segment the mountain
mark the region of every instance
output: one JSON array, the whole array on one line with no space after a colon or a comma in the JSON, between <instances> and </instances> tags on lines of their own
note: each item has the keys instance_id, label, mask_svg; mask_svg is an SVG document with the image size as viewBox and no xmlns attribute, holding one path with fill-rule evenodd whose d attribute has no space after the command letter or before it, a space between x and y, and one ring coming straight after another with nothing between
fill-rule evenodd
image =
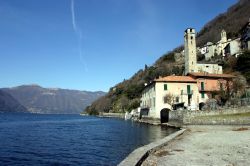
<instances>
[{"instance_id":1,"label":"mountain","mask_svg":"<svg viewBox=\"0 0 250 166\"><path fill-rule=\"evenodd\" d=\"M77 114L83 111L85 107L91 104L92 102L106 93L100 91L96 92L81 91L64 89L52 88L44 88L40 86L36 85L25 85L12 88L5 88L1 90L8 93L12 95L15 99L28 109L29 112L34 113L39 113L56 114L60 113L65 114Z\"/></svg>"},{"instance_id":2,"label":"mountain","mask_svg":"<svg viewBox=\"0 0 250 166\"><path fill-rule=\"evenodd\" d=\"M136 108L140 105L140 96L145 84L160 76L166 76L174 74L177 75L182 75L184 70L184 59L178 58L180 53L183 49L183 46L180 46L167 53L159 58L152 66L145 65L145 68L140 70L134 74L131 78L120 83L111 88L109 92L105 96L100 98L91 104L93 105L86 108L86 112L90 114L97 114L101 111L102 112L122 112L126 110L130 110ZM250 16L250 0L239 0L236 4L230 7L226 12L221 14L206 24L197 35L197 46L202 46L208 42L217 42L219 39L221 30L224 29L227 31L228 38L232 38L240 36L240 30L244 24L246 24ZM229 61L223 61L223 70L231 71L227 68L233 68L229 65L233 63ZM250 64L247 64L246 69L249 69ZM240 72L244 75L241 70L237 70ZM199 59L199 55L197 58ZM250 81L250 75L249 78Z\"/></svg>"},{"instance_id":3,"label":"mountain","mask_svg":"<svg viewBox=\"0 0 250 166\"><path fill-rule=\"evenodd\" d=\"M3 112L27 112L27 109L23 106L15 99L9 94L8 93L1 90L0 91L0 113Z\"/></svg>"}]
</instances>

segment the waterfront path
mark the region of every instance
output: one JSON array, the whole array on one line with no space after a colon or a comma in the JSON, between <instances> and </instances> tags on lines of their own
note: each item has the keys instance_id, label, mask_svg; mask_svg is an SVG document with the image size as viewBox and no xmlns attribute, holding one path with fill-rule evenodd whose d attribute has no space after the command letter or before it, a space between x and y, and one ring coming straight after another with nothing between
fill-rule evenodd
<instances>
[{"instance_id":1,"label":"waterfront path","mask_svg":"<svg viewBox=\"0 0 250 166\"><path fill-rule=\"evenodd\" d=\"M209 166L250 166L250 126L190 126L185 132L184 134L176 138L168 144L155 152L150 154L147 158L142 164L144 166Z\"/></svg>"}]
</instances>

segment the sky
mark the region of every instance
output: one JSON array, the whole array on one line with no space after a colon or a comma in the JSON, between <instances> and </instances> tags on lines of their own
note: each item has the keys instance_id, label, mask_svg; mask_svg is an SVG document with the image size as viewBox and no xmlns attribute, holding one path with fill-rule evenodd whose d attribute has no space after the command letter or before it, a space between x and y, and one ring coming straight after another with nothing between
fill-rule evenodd
<instances>
[{"instance_id":1,"label":"sky","mask_svg":"<svg viewBox=\"0 0 250 166\"><path fill-rule=\"evenodd\" d=\"M26 84L37 84L44 87L72 89L94 91L107 91L118 83L129 78L139 70L144 68L145 64L149 66L153 64L157 59L167 52L182 44L185 28L192 27L198 31L209 21L219 14L225 12L229 7L237 2L237 0L162 0L0 0L0 88L7 87L13 87Z\"/></svg>"}]
</instances>

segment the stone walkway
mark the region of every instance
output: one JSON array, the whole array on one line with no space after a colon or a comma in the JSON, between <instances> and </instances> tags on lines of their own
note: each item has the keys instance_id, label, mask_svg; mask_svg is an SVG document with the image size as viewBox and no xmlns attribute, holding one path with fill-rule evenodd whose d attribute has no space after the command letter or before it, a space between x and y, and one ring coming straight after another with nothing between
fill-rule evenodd
<instances>
[{"instance_id":1,"label":"stone walkway","mask_svg":"<svg viewBox=\"0 0 250 166\"><path fill-rule=\"evenodd\" d=\"M144 166L208 166L250 166L250 126L209 126L191 126L184 134L178 137L170 143L152 154L141 164Z\"/></svg>"}]
</instances>

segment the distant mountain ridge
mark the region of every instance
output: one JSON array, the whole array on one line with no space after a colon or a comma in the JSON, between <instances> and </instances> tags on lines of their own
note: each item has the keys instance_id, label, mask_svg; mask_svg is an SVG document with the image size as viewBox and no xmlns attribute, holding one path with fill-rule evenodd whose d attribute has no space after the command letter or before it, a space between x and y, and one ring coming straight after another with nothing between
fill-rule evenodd
<instances>
[{"instance_id":1,"label":"distant mountain ridge","mask_svg":"<svg viewBox=\"0 0 250 166\"><path fill-rule=\"evenodd\" d=\"M27 108L28 112L33 113L59 114L77 114L81 112L89 105L95 100L104 95L106 93L101 91L94 92L84 91L72 90L56 88L44 88L38 85L23 85L18 87L8 88L4 88L1 90L8 93L12 96L21 104Z\"/></svg>"},{"instance_id":2,"label":"distant mountain ridge","mask_svg":"<svg viewBox=\"0 0 250 166\"><path fill-rule=\"evenodd\" d=\"M12 113L16 112L21 113L27 112L29 111L14 98L9 94L8 93L1 90L0 91L0 113L7 113L5 112Z\"/></svg>"}]
</instances>

